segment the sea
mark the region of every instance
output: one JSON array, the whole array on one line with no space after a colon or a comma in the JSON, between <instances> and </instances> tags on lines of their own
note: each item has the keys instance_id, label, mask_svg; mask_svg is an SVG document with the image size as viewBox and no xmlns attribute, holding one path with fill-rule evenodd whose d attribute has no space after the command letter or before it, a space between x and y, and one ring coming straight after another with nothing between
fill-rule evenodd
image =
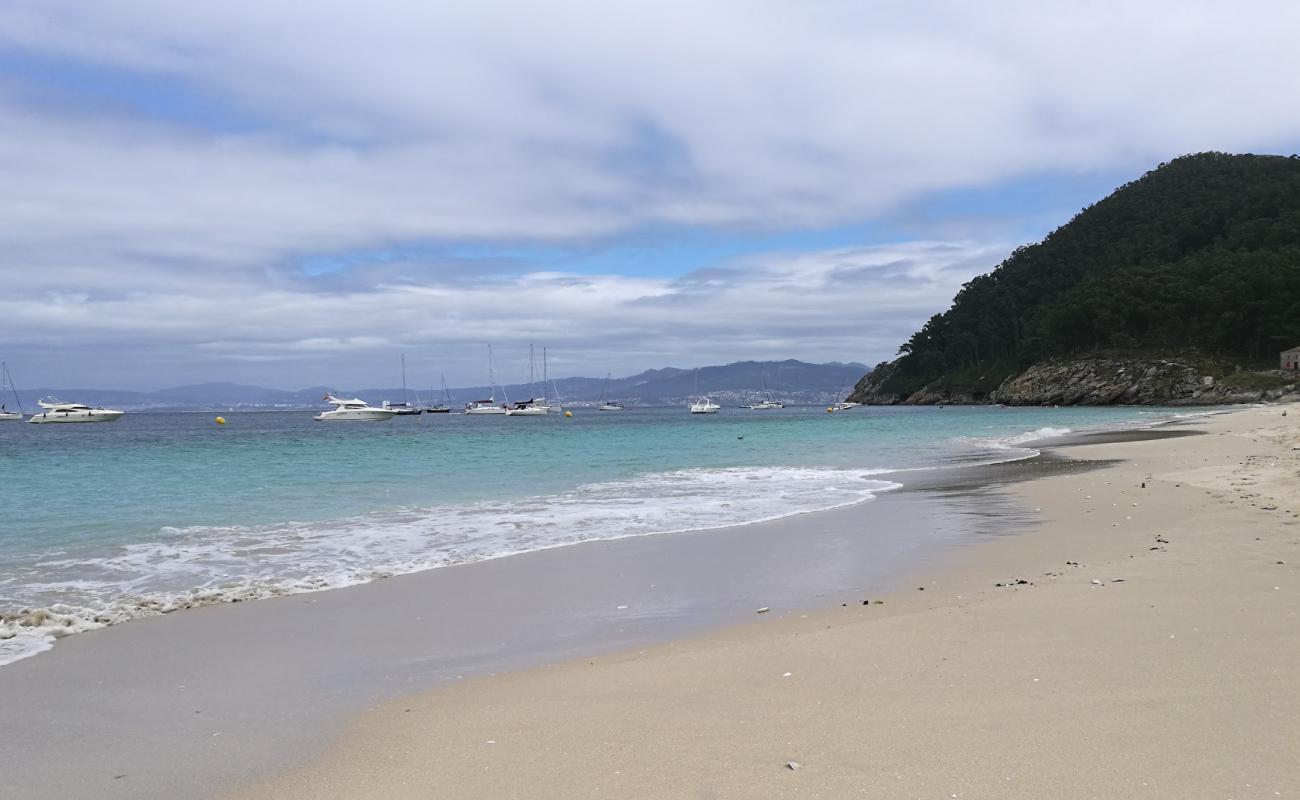
<instances>
[{"instance_id":1,"label":"sea","mask_svg":"<svg viewBox=\"0 0 1300 800\"><path fill-rule=\"evenodd\" d=\"M224 413L224 426L210 413L130 413L115 423L76 425L0 424L0 665L48 651L64 635L199 605L339 588L390 576L596 540L714 529L863 503L905 484L910 469L955 468L1033 456L1031 442L1071 432L1152 425L1187 414L1185 410L1146 408L861 407L836 413L810 406L761 411L728 408L715 415L690 415L685 408L632 408L618 413L575 407L572 417L426 415L376 423L319 423L309 411Z\"/></svg>"}]
</instances>

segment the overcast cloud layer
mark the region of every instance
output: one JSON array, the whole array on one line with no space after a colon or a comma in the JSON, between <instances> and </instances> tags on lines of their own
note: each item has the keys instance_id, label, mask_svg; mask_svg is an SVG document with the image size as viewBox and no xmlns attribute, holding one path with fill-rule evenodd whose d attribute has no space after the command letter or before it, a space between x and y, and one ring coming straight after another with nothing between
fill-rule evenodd
<instances>
[{"instance_id":1,"label":"overcast cloud layer","mask_svg":"<svg viewBox=\"0 0 1300 800\"><path fill-rule=\"evenodd\" d=\"M767 357L869 361L885 358L966 279L993 267L1015 243L996 227L955 240L792 248L682 268L565 275L527 255L538 248L591 250L700 232L736 240L784 231L814 231L893 219L942 192L1096 173L1129 177L1180 153L1207 150L1290 152L1300 137L1300 107L1292 102L1300 13L1293 4L1047 4L793 3L517 4L331 3L45 3L7 7L0 22L0 352L28 384L146 387L228 378L279 386L390 383L397 351L446 371L454 384L480 381L485 341L521 351L529 340L553 347L560 371L590 373ZM455 255L468 245L519 251L509 259L467 259Z\"/></svg>"}]
</instances>

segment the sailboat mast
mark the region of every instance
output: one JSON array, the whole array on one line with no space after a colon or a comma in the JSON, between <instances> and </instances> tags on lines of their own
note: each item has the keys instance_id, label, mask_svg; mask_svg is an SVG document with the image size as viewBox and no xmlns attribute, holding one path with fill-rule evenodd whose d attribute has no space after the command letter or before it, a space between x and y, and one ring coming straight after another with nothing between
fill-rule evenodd
<instances>
[{"instance_id":1,"label":"sailboat mast","mask_svg":"<svg viewBox=\"0 0 1300 800\"><path fill-rule=\"evenodd\" d=\"M546 385L548 381L547 352L546 346L543 347L543 382L542 386L543 390L543 400L545 400L547 390ZM558 400L558 393L557 398Z\"/></svg>"},{"instance_id":2,"label":"sailboat mast","mask_svg":"<svg viewBox=\"0 0 1300 800\"><path fill-rule=\"evenodd\" d=\"M489 367L490 387L489 385L490 395L489 400L494 401L495 385L493 362L492 346L489 344L487 345L488 353Z\"/></svg>"},{"instance_id":3,"label":"sailboat mast","mask_svg":"<svg viewBox=\"0 0 1300 800\"><path fill-rule=\"evenodd\" d=\"M16 386L7 370L7 363L0 361L0 396L3 396L6 386L12 394L20 413L25 413L22 404L21 399L17 392Z\"/></svg>"},{"instance_id":4,"label":"sailboat mast","mask_svg":"<svg viewBox=\"0 0 1300 800\"><path fill-rule=\"evenodd\" d=\"M408 401L408 394L406 378L405 357L403 352L401 358L402 386L403 390L402 394L402 398L404 402Z\"/></svg>"}]
</instances>

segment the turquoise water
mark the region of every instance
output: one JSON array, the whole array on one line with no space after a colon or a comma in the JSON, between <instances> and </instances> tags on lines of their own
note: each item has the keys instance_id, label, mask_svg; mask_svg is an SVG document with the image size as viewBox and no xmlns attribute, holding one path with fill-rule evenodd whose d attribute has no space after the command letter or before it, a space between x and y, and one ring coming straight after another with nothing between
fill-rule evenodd
<instances>
[{"instance_id":1,"label":"turquoise water","mask_svg":"<svg viewBox=\"0 0 1300 800\"><path fill-rule=\"evenodd\" d=\"M519 418L428 415L370 424L314 423L309 412L229 413L224 427L202 414L129 414L116 424L57 426L0 423L0 638L0 664L46 649L57 636L172 608L349 585L382 576L589 540L719 527L865 501L906 481L904 469L1022 457L1018 444L1057 431L1148 424L1174 415L1162 409L861 408L834 414L810 407L768 411L726 409L714 416L689 415L682 409L635 409L616 414L576 408L574 417Z\"/></svg>"}]
</instances>

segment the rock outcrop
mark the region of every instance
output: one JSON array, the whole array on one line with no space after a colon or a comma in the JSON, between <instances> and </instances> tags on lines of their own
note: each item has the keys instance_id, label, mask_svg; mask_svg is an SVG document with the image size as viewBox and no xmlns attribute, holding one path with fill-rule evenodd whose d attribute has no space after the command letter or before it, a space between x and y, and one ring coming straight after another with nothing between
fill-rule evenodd
<instances>
[{"instance_id":1,"label":"rock outcrop","mask_svg":"<svg viewBox=\"0 0 1300 800\"><path fill-rule=\"evenodd\" d=\"M996 389L986 392L952 390L933 383L903 398L884 390L893 365L883 365L859 381L850 400L869 404L973 404L1000 403L1008 405L1207 405L1300 400L1300 377L1280 371L1262 372L1240 372L1218 377L1194 363L1170 359L1080 358L1039 363L1001 382Z\"/></svg>"}]
</instances>

